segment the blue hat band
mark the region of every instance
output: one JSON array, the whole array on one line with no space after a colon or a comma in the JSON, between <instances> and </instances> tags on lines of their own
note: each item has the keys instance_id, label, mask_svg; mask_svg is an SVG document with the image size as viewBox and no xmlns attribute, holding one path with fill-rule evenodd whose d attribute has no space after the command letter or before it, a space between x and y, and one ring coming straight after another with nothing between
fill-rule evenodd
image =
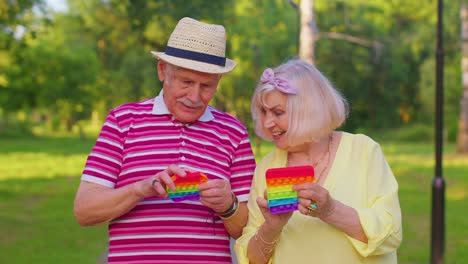
<instances>
[{"instance_id":1,"label":"blue hat band","mask_svg":"<svg viewBox=\"0 0 468 264\"><path fill-rule=\"evenodd\" d=\"M168 55L181 58L193 60L206 63L217 65L225 67L226 62L226 58L208 54L193 51L176 48L168 46L167 46L165 50L165 54Z\"/></svg>"}]
</instances>

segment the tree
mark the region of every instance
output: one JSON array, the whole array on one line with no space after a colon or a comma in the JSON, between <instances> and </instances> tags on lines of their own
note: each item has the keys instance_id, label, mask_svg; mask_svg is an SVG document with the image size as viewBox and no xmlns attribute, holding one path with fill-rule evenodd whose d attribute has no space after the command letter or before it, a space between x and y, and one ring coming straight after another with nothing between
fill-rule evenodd
<instances>
[{"instance_id":1,"label":"tree","mask_svg":"<svg viewBox=\"0 0 468 264\"><path fill-rule=\"evenodd\" d=\"M8 78L15 81L9 85L9 102L5 105L13 109L33 110L42 114L48 121L57 118L69 132L78 120L87 118L92 108L92 96L94 92L91 86L95 81L98 69L97 59L86 47L79 43L70 43L66 48L55 40L43 39L16 55L16 64L7 71Z\"/></svg>"},{"instance_id":2,"label":"tree","mask_svg":"<svg viewBox=\"0 0 468 264\"><path fill-rule=\"evenodd\" d=\"M317 32L316 27L314 16L314 0L301 0L300 5L301 14L300 17L301 21L300 40L300 45L299 56L303 59L311 63L315 62L314 61L314 57L315 51L314 46Z\"/></svg>"},{"instance_id":3,"label":"tree","mask_svg":"<svg viewBox=\"0 0 468 264\"><path fill-rule=\"evenodd\" d=\"M462 48L462 79L463 91L461 96L460 105L459 126L458 130L457 143L457 151L460 153L468 153L468 7L464 2L460 9L461 26Z\"/></svg>"},{"instance_id":4,"label":"tree","mask_svg":"<svg viewBox=\"0 0 468 264\"><path fill-rule=\"evenodd\" d=\"M356 44L362 47L370 48L375 52L370 55L375 57L369 60L373 64L380 63L380 57L382 52L383 46L380 42L375 40L371 41L361 37L357 37L356 34L347 34L344 32L338 32L334 31L330 32L320 32L317 27L315 11L314 8L315 4L315 0L300 0L299 6L292 0L288 0L295 10L300 21L300 25L299 29L300 35L298 39L299 43L299 48L298 53L300 58L311 63L317 63L316 58L316 42L320 39L326 39L341 40L349 43ZM372 116L375 114L375 101L371 101L371 103L366 103L365 109L362 111L366 111L371 119L376 119ZM345 3L340 2L334 3L336 8L343 12L345 19L347 19L347 11ZM349 25L345 25L342 29L346 29ZM329 10L325 8L324 13L328 12ZM372 93L375 90L368 90ZM344 23L349 23L349 21L345 21ZM355 105L359 106L359 102ZM336 14L339 16L337 11Z\"/></svg>"},{"instance_id":5,"label":"tree","mask_svg":"<svg viewBox=\"0 0 468 264\"><path fill-rule=\"evenodd\" d=\"M252 129L249 108L252 93L260 75L266 67L272 67L298 55L316 64L344 94L351 103L351 115L343 128L350 131L393 128L415 121L432 122L433 111L431 93L434 86L432 64L434 52L435 5L429 0L414 1L398 0L352 0L258 0L216 1L196 0L189 2L181 0L107 0L69 0L69 11L65 13L39 15L26 9L15 17L23 19L20 25L27 25L23 38L12 38L5 59L0 48L0 115L11 110L10 118L17 111L41 111L46 98L32 83L47 80L39 86L45 91L54 91L54 96L66 96L68 91L59 90L67 85L58 84L57 71L69 75L77 75L65 65L84 64L70 53L78 51L90 61L90 67L83 67L83 73L90 70L82 79L87 81L80 83L71 77L64 76L84 97L73 95L68 98L68 105L81 106L92 91L91 106L94 124L99 125L108 110L122 103L154 96L161 87L156 74L156 60L150 56L149 50L164 50L169 34L181 17L190 16L209 23L223 24L227 31L227 57L234 59L239 65L234 71L224 77L212 105L235 116ZM460 96L458 60L460 56L458 14L460 10L458 5L447 5L447 22L444 37L447 41L447 72L455 77L446 78L446 111L449 139L456 139ZM67 109L74 108L63 105L53 114L55 119ZM36 67L38 61L47 66L57 62L60 67ZM51 44L56 51L52 54L47 53ZM8 1L15 4L34 1ZM0 17L5 14L0 3ZM43 56L51 56L50 60L43 59ZM300 30L309 32L301 36ZM81 116L89 112L74 113ZM40 18L49 18L44 23Z\"/></svg>"},{"instance_id":6,"label":"tree","mask_svg":"<svg viewBox=\"0 0 468 264\"><path fill-rule=\"evenodd\" d=\"M317 28L315 19L314 8L314 0L300 0L300 7L292 0L287 0L293 7L295 9L300 21L299 34L299 49L298 53L300 58L314 64L315 48L315 42L320 38L341 39L349 42L368 47L372 47L376 50L376 54L378 57L383 47L381 43L377 41L371 41L358 37L342 33L334 32L326 32L320 33Z\"/></svg>"}]
</instances>

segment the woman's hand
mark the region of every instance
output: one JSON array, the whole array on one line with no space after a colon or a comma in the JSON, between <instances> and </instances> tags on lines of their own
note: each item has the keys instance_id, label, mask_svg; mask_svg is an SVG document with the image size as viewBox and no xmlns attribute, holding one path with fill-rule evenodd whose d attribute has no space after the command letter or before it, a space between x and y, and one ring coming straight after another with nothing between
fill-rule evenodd
<instances>
[{"instance_id":1,"label":"woman's hand","mask_svg":"<svg viewBox=\"0 0 468 264\"><path fill-rule=\"evenodd\" d=\"M327 189L323 188L321 185L314 183L302 183L304 184L295 185L293 188L294 191L297 191L299 203L298 208L301 213L307 215L324 219L333 213L336 205L336 201L332 198Z\"/></svg>"},{"instance_id":2,"label":"woman's hand","mask_svg":"<svg viewBox=\"0 0 468 264\"><path fill-rule=\"evenodd\" d=\"M294 212L289 212L274 214L271 213L269 208L268 206L267 193L265 190L264 195L264 197L257 197L256 202L260 209L265 220L264 226L270 230L282 230L283 226L288 222L291 217L293 213Z\"/></svg>"}]
</instances>

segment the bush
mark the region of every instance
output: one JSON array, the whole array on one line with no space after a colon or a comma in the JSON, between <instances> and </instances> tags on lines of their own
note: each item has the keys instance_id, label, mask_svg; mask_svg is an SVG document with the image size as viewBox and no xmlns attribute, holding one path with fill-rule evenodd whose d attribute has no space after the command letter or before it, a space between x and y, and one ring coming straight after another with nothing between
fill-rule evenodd
<instances>
[{"instance_id":1,"label":"bush","mask_svg":"<svg viewBox=\"0 0 468 264\"><path fill-rule=\"evenodd\" d=\"M383 130L375 130L357 129L357 131L367 131L367 135L371 136L373 138L378 141L387 141L418 142L430 142L434 140L434 133L435 129L433 125L417 123L398 128Z\"/></svg>"},{"instance_id":2,"label":"bush","mask_svg":"<svg viewBox=\"0 0 468 264\"><path fill-rule=\"evenodd\" d=\"M31 130L31 126L29 123L16 121L11 121L7 122L4 120L0 120L0 137L2 137L7 138L5 137L12 138L25 137L32 136L33 134Z\"/></svg>"}]
</instances>

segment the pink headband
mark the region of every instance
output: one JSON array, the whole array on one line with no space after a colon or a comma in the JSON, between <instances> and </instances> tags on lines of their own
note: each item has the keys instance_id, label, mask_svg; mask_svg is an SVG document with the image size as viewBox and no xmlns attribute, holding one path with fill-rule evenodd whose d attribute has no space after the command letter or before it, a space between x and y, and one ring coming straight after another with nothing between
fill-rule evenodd
<instances>
[{"instance_id":1,"label":"pink headband","mask_svg":"<svg viewBox=\"0 0 468 264\"><path fill-rule=\"evenodd\" d=\"M275 77L275 73L274 72L271 68L267 68L263 73L260 79L260 80L262 84L266 84L267 83L272 85L280 91L286 94L297 94L297 90L287 79L280 77Z\"/></svg>"}]
</instances>

